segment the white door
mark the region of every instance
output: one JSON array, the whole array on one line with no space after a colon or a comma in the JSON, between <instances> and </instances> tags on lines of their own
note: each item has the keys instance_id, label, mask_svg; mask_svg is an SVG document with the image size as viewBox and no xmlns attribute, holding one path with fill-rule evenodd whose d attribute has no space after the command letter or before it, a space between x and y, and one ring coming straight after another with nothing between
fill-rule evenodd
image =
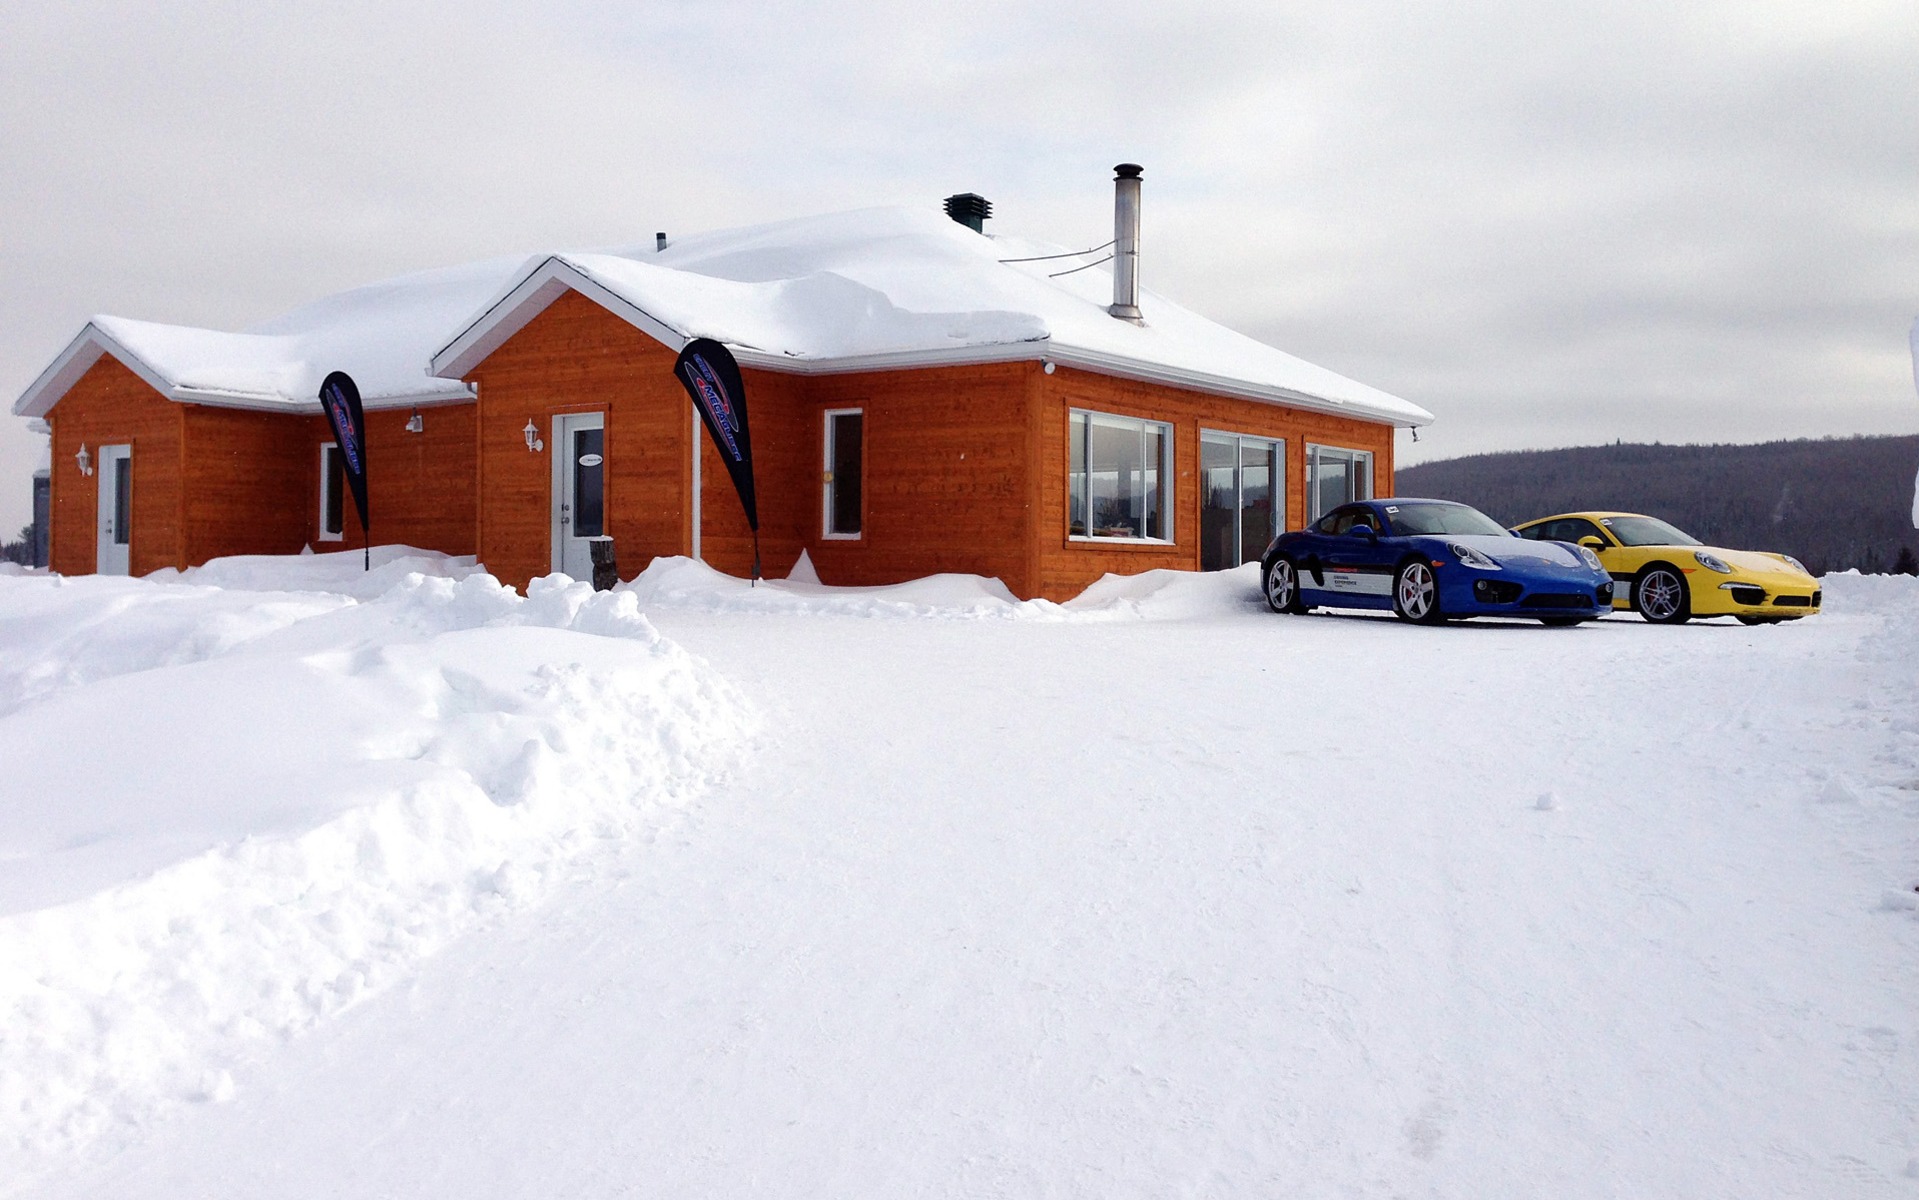
<instances>
[{"instance_id":1,"label":"white door","mask_svg":"<svg viewBox=\"0 0 1919 1200\"><path fill-rule=\"evenodd\" d=\"M125 575L130 573L131 501L131 446L123 444L100 446L98 468L97 572L101 574Z\"/></svg>"},{"instance_id":2,"label":"white door","mask_svg":"<svg viewBox=\"0 0 1919 1200\"><path fill-rule=\"evenodd\" d=\"M578 580L590 580L593 574L588 540L604 534L604 413L558 415L554 419L552 546L552 569Z\"/></svg>"}]
</instances>

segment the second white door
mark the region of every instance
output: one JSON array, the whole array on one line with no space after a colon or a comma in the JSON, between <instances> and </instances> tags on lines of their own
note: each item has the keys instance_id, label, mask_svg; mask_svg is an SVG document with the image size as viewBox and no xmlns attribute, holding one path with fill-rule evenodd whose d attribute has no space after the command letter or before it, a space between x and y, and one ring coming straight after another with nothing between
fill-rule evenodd
<instances>
[{"instance_id":1,"label":"second white door","mask_svg":"<svg viewBox=\"0 0 1919 1200\"><path fill-rule=\"evenodd\" d=\"M552 569L580 581L593 578L589 541L604 534L604 486L605 480L604 413L558 415L554 419L552 543Z\"/></svg>"}]
</instances>

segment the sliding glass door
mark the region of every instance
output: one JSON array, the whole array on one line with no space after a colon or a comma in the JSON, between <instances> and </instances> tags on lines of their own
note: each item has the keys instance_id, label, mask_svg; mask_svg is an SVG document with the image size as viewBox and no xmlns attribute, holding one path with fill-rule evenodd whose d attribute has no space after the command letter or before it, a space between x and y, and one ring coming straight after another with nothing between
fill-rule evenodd
<instances>
[{"instance_id":1,"label":"sliding glass door","mask_svg":"<svg viewBox=\"0 0 1919 1200\"><path fill-rule=\"evenodd\" d=\"M1203 430L1201 437L1201 569L1224 570L1258 558L1284 523L1284 441Z\"/></svg>"}]
</instances>

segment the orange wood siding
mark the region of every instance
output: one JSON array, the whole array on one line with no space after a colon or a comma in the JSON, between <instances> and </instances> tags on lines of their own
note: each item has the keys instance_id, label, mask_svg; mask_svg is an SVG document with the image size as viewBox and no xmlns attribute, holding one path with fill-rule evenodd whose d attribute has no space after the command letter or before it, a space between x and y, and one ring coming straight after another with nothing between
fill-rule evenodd
<instances>
[{"instance_id":1,"label":"orange wood siding","mask_svg":"<svg viewBox=\"0 0 1919 1200\"><path fill-rule=\"evenodd\" d=\"M131 574L142 575L162 567L186 567L182 512L183 406L167 399L113 357L103 355L47 414L52 430L50 567L61 574L87 574L95 572L99 485L99 449L102 445L131 444L131 521L129 555ZM93 476L81 476L74 457L84 443L95 468Z\"/></svg>"},{"instance_id":2,"label":"orange wood siding","mask_svg":"<svg viewBox=\"0 0 1919 1200\"><path fill-rule=\"evenodd\" d=\"M1019 595L1068 600L1105 573L1132 574L1158 568L1199 569L1199 440L1202 429L1280 439L1286 442L1287 529L1301 527L1305 514L1305 449L1308 442L1373 452L1376 495L1391 495L1394 435L1392 426L1254 401L1222 397L1154 384L1131 381L1063 367L1047 377L1034 365L1040 399L1034 405L1040 440L1040 503L1033 531L1039 559L1037 584L1029 590L1014 586ZM1074 408L1171 423L1174 431L1173 544L1075 541L1068 534L1069 417Z\"/></svg>"},{"instance_id":3,"label":"orange wood siding","mask_svg":"<svg viewBox=\"0 0 1919 1200\"><path fill-rule=\"evenodd\" d=\"M186 561L190 566L232 554L296 554L305 542L301 518L306 502L306 478L300 457L306 420L296 414L281 414L194 405L178 405L185 428L184 484Z\"/></svg>"},{"instance_id":4,"label":"orange wood siding","mask_svg":"<svg viewBox=\"0 0 1919 1200\"><path fill-rule=\"evenodd\" d=\"M1029 589L1030 467L1029 379L1036 366L1021 363L810 377L804 481L785 502L793 509L824 583L862 585L896 582L939 572L963 572L998 577L1018 593ZM861 538L855 541L823 538L824 412L844 408L863 408L863 513Z\"/></svg>"},{"instance_id":5,"label":"orange wood siding","mask_svg":"<svg viewBox=\"0 0 1919 1200\"><path fill-rule=\"evenodd\" d=\"M606 531L613 537L622 577L631 578L654 556L687 553L690 534L691 407L672 370L677 354L575 292L567 292L485 360L468 378L479 382L477 455L478 543L481 560L501 580L519 588L551 570L551 487L554 415L566 412L604 413ZM530 419L546 445L541 452L529 452L522 431Z\"/></svg>"},{"instance_id":6,"label":"orange wood siding","mask_svg":"<svg viewBox=\"0 0 1919 1200\"><path fill-rule=\"evenodd\" d=\"M818 448L807 420L807 379L793 375L761 371L742 371L752 441L763 575L782 579L791 569L811 532L796 499L819 474L815 464ZM717 448L703 429L693 435L694 408L675 379L681 421L701 447L700 558L716 569L742 578L751 575L753 543L743 508Z\"/></svg>"},{"instance_id":7,"label":"orange wood siding","mask_svg":"<svg viewBox=\"0 0 1919 1200\"><path fill-rule=\"evenodd\" d=\"M404 427L413 412L401 408L366 412L368 492L372 538L375 545L401 544L458 556L476 554L475 517L476 405L458 404L421 408L422 433L407 433ZM335 440L330 425L322 415L300 418L298 441L300 495L292 507L300 522L295 548L310 544L316 552L361 548L364 541L350 492L343 495L342 539L321 541L321 447Z\"/></svg>"}]
</instances>

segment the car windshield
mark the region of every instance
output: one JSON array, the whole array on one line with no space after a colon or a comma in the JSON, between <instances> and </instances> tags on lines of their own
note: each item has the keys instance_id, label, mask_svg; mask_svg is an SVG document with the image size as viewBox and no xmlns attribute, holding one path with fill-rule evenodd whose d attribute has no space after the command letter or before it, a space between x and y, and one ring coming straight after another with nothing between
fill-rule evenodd
<instances>
[{"instance_id":1,"label":"car windshield","mask_svg":"<svg viewBox=\"0 0 1919 1200\"><path fill-rule=\"evenodd\" d=\"M1604 519L1600 522L1609 529L1622 545L1630 547L1647 546L1698 546L1702 543L1671 525L1655 518L1640 516L1618 516Z\"/></svg>"},{"instance_id":2,"label":"car windshield","mask_svg":"<svg viewBox=\"0 0 1919 1200\"><path fill-rule=\"evenodd\" d=\"M1451 503L1387 504L1386 513L1398 535L1470 535L1511 536L1508 530L1477 510L1465 505Z\"/></svg>"}]
</instances>

